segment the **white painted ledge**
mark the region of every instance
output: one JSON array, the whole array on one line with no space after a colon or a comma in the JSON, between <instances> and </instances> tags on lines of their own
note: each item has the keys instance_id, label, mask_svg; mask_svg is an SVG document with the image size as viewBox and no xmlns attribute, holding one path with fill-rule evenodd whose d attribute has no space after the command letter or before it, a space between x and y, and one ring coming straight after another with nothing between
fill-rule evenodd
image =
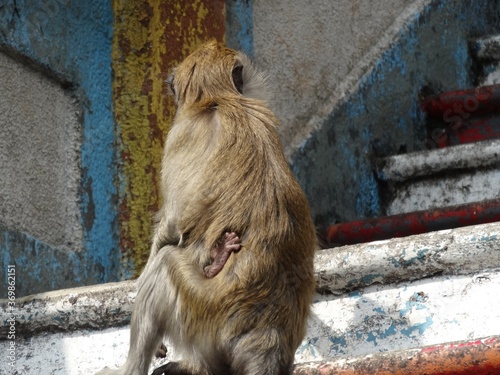
<instances>
[{"instance_id":1,"label":"white painted ledge","mask_svg":"<svg viewBox=\"0 0 500 375\"><path fill-rule=\"evenodd\" d=\"M335 295L341 295L374 284L385 284L405 282L422 279L437 275L462 275L490 269L500 268L500 223L487 224L441 231L371 243L353 245L318 251L315 260L315 272L318 291ZM48 292L17 299L17 333L36 333L42 331L63 331L85 329L99 329L127 324L135 297L134 281L121 282ZM9 327L5 323L5 317L10 315L6 300L0 299L0 313L4 324L0 328L0 337L5 337Z\"/></svg>"},{"instance_id":2,"label":"white painted ledge","mask_svg":"<svg viewBox=\"0 0 500 375\"><path fill-rule=\"evenodd\" d=\"M387 181L404 181L416 177L433 175L445 171L471 169L481 167L488 167L500 165L500 140L491 140L454 146L443 148L392 156L380 160L377 173L380 178Z\"/></svg>"},{"instance_id":3,"label":"white painted ledge","mask_svg":"<svg viewBox=\"0 0 500 375\"><path fill-rule=\"evenodd\" d=\"M500 60L500 35L491 36L486 38L480 38L473 41L472 44L473 50L478 58L484 60Z\"/></svg>"},{"instance_id":4,"label":"white painted ledge","mask_svg":"<svg viewBox=\"0 0 500 375\"><path fill-rule=\"evenodd\" d=\"M497 295L500 288L500 222L372 243L319 251L316 257L316 275L319 291L331 293L316 296L308 326L307 335L296 353L296 363L347 358L398 349L406 349L460 340L467 340L500 334L500 300ZM105 366L117 366L124 362L128 349L129 331L128 322L135 295L133 281L57 291L18 299L16 313L16 340L4 340L9 327L7 319L11 316L4 301L0 301L2 322L0 350L6 354L14 341L17 359L15 363L17 374L91 374ZM7 361L0 361L0 373L13 373Z\"/></svg>"}]
</instances>

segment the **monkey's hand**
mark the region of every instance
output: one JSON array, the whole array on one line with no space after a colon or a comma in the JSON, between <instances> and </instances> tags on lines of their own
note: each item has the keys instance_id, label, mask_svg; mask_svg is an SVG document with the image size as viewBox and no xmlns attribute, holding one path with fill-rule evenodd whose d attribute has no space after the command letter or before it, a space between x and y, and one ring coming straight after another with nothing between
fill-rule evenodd
<instances>
[{"instance_id":1,"label":"monkey's hand","mask_svg":"<svg viewBox=\"0 0 500 375\"><path fill-rule=\"evenodd\" d=\"M210 251L210 255L212 260L212 264L204 268L204 272L207 278L211 278L215 276L222 270L230 255L234 251L238 251L241 246L241 242L239 237L233 232L229 233L225 233L220 244L213 247Z\"/></svg>"}]
</instances>

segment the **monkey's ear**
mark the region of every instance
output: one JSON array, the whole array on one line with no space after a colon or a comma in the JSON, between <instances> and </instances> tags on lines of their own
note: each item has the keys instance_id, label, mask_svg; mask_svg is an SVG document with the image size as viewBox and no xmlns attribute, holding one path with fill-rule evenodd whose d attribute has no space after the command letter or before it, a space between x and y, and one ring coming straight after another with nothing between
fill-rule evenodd
<instances>
[{"instance_id":1,"label":"monkey's ear","mask_svg":"<svg viewBox=\"0 0 500 375\"><path fill-rule=\"evenodd\" d=\"M243 93L243 65L237 64L233 67L232 74L233 83L237 91L241 94Z\"/></svg>"},{"instance_id":2,"label":"monkey's ear","mask_svg":"<svg viewBox=\"0 0 500 375\"><path fill-rule=\"evenodd\" d=\"M175 96L176 94L173 82L174 80L174 75L172 74L170 74L165 81L165 82L168 86L169 90L170 93Z\"/></svg>"}]
</instances>

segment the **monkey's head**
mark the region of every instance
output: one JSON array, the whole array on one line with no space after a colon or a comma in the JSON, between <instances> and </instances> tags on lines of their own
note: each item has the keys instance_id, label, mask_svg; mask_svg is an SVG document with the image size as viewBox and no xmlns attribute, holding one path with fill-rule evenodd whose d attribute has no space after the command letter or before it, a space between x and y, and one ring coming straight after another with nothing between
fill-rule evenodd
<instances>
[{"instance_id":1,"label":"monkey's head","mask_svg":"<svg viewBox=\"0 0 500 375\"><path fill-rule=\"evenodd\" d=\"M167 79L166 83L168 84L179 108L186 104L190 105L199 102L211 101L219 98L240 95L266 101L268 95L264 76L254 68L248 56L240 52L227 48L214 40L204 44L184 60Z\"/></svg>"}]
</instances>

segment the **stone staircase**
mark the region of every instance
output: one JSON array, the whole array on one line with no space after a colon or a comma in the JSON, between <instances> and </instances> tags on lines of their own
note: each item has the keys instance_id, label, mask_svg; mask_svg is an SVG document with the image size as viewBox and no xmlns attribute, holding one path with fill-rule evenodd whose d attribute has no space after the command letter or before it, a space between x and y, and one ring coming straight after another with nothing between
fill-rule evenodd
<instances>
[{"instance_id":1,"label":"stone staircase","mask_svg":"<svg viewBox=\"0 0 500 375\"><path fill-rule=\"evenodd\" d=\"M327 242L333 245L357 243L423 233L430 231L500 221L500 36L495 36L471 41L471 49L478 76L478 87L424 96L421 105L427 116L428 150L391 156L376 160L375 171L380 183L380 188L386 216L382 217L332 225L326 233Z\"/></svg>"},{"instance_id":2,"label":"stone staircase","mask_svg":"<svg viewBox=\"0 0 500 375\"><path fill-rule=\"evenodd\" d=\"M315 298L306 336L296 354L296 374L441 374L451 363L462 372L445 372L449 374L496 374L485 370L500 368L500 298L500 222L400 238L318 251L314 262L318 294ZM91 374L105 366L118 366L124 362L128 349L130 312L135 298L134 281L127 281L51 292L17 299L12 312L6 300L0 301L0 313L3 323L0 336L4 339L14 328L15 340L0 340L0 350L7 354L14 348L16 359L14 373L7 360L0 362L0 374ZM13 329L8 321L13 315L17 319ZM154 366L160 365L165 360L156 360Z\"/></svg>"}]
</instances>

